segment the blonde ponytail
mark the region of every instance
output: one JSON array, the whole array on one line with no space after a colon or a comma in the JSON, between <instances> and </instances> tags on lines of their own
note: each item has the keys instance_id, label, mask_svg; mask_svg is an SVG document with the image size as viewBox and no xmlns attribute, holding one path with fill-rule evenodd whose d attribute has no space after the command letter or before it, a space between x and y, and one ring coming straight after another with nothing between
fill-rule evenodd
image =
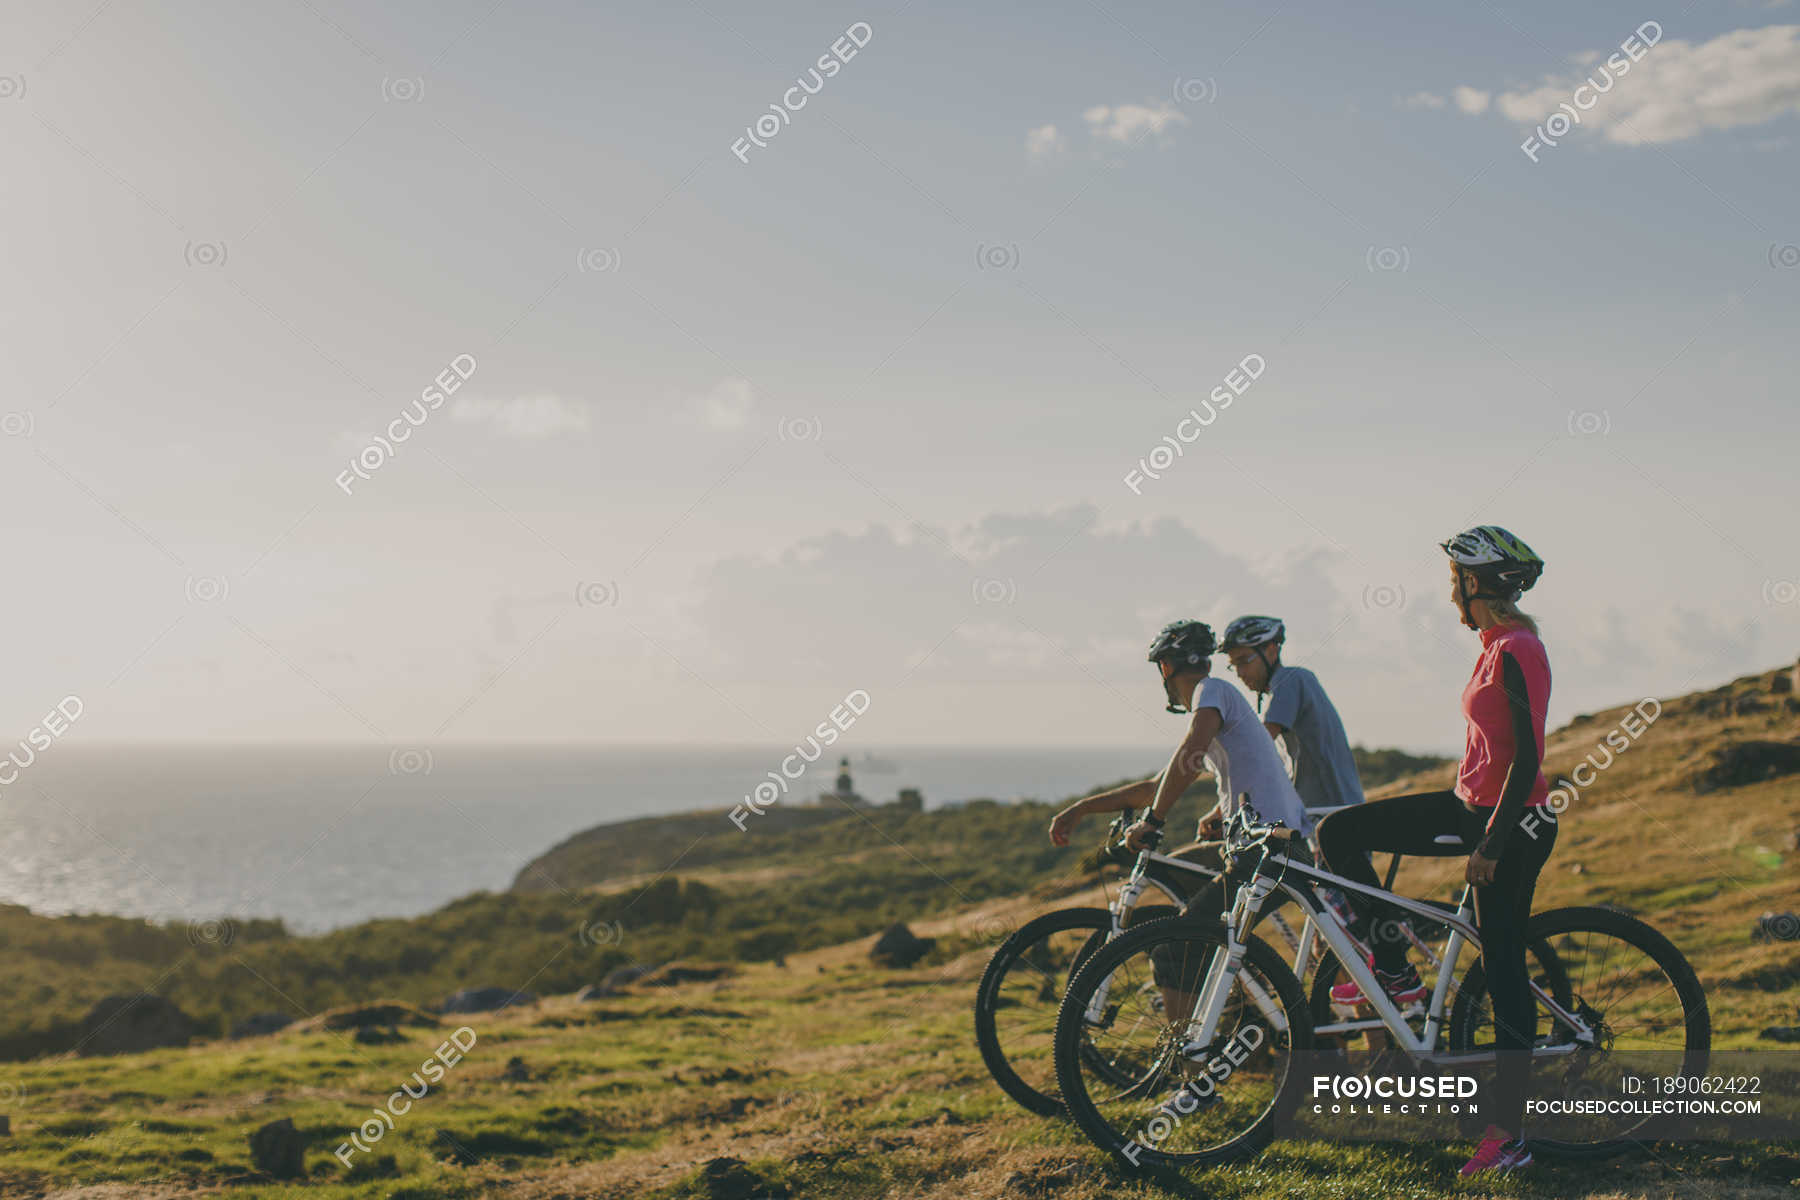
<instances>
[{"instance_id":1,"label":"blonde ponytail","mask_svg":"<svg viewBox=\"0 0 1800 1200\"><path fill-rule=\"evenodd\" d=\"M1486 601L1490 611L1499 623L1523 627L1536 636L1539 632L1538 625L1533 617L1521 611L1517 606L1517 601L1494 599Z\"/></svg>"}]
</instances>

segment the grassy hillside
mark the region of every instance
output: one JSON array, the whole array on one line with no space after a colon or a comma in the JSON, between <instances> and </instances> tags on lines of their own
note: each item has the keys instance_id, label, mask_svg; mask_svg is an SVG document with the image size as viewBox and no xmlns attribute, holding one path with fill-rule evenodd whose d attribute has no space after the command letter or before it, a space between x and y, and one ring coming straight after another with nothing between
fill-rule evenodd
<instances>
[{"instance_id":1,"label":"grassy hillside","mask_svg":"<svg viewBox=\"0 0 1800 1200\"><path fill-rule=\"evenodd\" d=\"M56 1181L112 1182L94 1200L173 1200L215 1186L230 1196L476 1200L755 1200L759 1197L915 1200L1244 1198L1291 1195L1334 1199L1547 1196L1618 1200L1671 1197L1791 1198L1800 1163L1786 1146L1673 1145L1614 1163L1540 1168L1534 1177L1469 1187L1454 1178L1467 1148L1280 1142L1252 1163L1161 1181L1124 1172L1065 1123L1026 1116L992 1086L969 1038L969 999L990 946L976 931L1022 916L1027 906L1001 903L925 929L965 948L903 972L871 967L860 944L792 956L784 967L754 966L732 979L584 1004L562 996L527 1010L468 1018L477 1040L468 1054L346 1173L332 1154L436 1050L457 1022L435 1029L401 1028L401 1042L370 1047L322 1030L117 1059L25 1063L0 1074L15 1136L0 1141L0 1198L40 1196ZM306 1180L282 1184L251 1175L245 1139L260 1124L289 1116L308 1142Z\"/></svg>"},{"instance_id":2,"label":"grassy hillside","mask_svg":"<svg viewBox=\"0 0 1800 1200\"><path fill-rule=\"evenodd\" d=\"M469 1019L479 1045L348 1177L330 1154L460 1021L436 1030L400 1026L395 1043L369 1045L312 1025L270 1037L101 1059L53 1057L1 1064L0 1197L43 1195L51 1183L112 1183L107 1197L175 1196L222 1184L238 1195L588 1197L1068 1197L1169 1195L1154 1183L1120 1174L1064 1125L1023 1116L988 1081L967 1029L974 980L1001 931L1094 885L1076 866L1084 845L1054 851L1041 834L1051 806L978 804L937 814L873 813L738 832L716 814L728 852L700 864L632 861L602 887L472 896L415 921L375 922L321 937L292 937L273 922L188 930L109 918L48 919L0 909L0 1014L12 1022L14 1052L45 1049L98 996L145 986L173 999L213 1031L255 1010L309 1016L330 1005L387 995L422 1005L466 984L521 986L549 998L528 1009ZM1679 944L1707 987L1718 1047L1752 1046L1761 1027L1800 1020L1800 943L1751 940L1757 913L1800 908L1795 869L1800 821L1800 705L1760 675L1663 703L1662 713L1569 803L1537 906L1609 902L1642 914ZM1790 1148L1664 1147L1647 1157L1472 1190L1455 1182L1452 1149L1280 1144L1251 1166L1195 1176L1191 1195L1435 1196L1449 1193L1596 1197L1791 1195L1800 1167ZM579 1004L565 994L617 963L684 957L731 960L737 972L723 979ZM285 1186L248 1179L247 1132L290 1115L309 1143L310 1182ZM1588 779L1578 765L1625 725L1626 705L1581 718L1550 737L1548 769ZM869 936L894 916L939 939L936 953L908 971L869 965ZM1417 894L1444 894L1462 869L1458 860L1409 861L1400 886ZM1439 767L1389 784L1386 792L1443 784L1449 772Z\"/></svg>"}]
</instances>

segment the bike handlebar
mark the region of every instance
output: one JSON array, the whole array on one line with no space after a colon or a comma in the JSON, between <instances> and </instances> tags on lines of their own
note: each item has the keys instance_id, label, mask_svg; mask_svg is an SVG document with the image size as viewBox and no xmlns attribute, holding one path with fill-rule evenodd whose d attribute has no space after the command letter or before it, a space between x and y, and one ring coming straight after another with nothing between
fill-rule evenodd
<instances>
[{"instance_id":1,"label":"bike handlebar","mask_svg":"<svg viewBox=\"0 0 1800 1200\"><path fill-rule=\"evenodd\" d=\"M1131 849L1123 842L1123 833L1137 821L1132 811L1128 809L1120 812L1111 823L1108 829L1104 844L1108 850L1120 848ZM1154 848L1161 841L1163 830L1153 829L1148 836L1150 848Z\"/></svg>"}]
</instances>

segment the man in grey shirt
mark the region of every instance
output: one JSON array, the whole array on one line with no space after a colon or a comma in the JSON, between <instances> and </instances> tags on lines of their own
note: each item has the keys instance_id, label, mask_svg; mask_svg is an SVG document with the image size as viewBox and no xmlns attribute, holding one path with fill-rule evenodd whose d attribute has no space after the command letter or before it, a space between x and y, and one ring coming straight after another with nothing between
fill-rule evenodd
<instances>
[{"instance_id":1,"label":"man in grey shirt","mask_svg":"<svg viewBox=\"0 0 1800 1200\"><path fill-rule=\"evenodd\" d=\"M1293 764L1293 784L1307 808L1330 807L1361 803L1365 796L1340 716L1315 675L1305 668L1283 664L1280 657L1286 627L1278 618L1246 615L1230 622L1220 647L1244 686L1257 693L1260 712L1266 695L1268 706L1263 723Z\"/></svg>"}]
</instances>

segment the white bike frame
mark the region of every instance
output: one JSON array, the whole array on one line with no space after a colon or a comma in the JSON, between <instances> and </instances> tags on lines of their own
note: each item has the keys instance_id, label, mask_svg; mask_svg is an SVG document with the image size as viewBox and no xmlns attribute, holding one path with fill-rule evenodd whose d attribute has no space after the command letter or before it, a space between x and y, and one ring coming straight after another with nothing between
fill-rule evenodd
<instances>
[{"instance_id":1,"label":"white bike frame","mask_svg":"<svg viewBox=\"0 0 1800 1200\"><path fill-rule=\"evenodd\" d=\"M1108 940L1116 938L1124 931L1126 919L1145 889L1154 884L1168 896L1168 890L1146 876L1150 863L1157 863L1206 877L1209 881L1221 877L1221 871L1149 850L1141 850L1115 901L1109 907L1112 919ZM1293 971L1298 978L1305 978L1312 963L1317 934L1312 911L1303 903L1300 908L1308 914L1294 945ZM1255 980L1245 980L1246 991L1271 1025L1286 1030L1286 1021L1277 1003ZM1090 1022L1099 1022L1104 1014L1111 984L1109 979L1101 982L1088 1006L1087 1015ZM1307 809L1308 815L1316 818L1336 810L1332 806ZM1282 929L1292 937L1292 930L1282 922ZM1426 948L1427 955L1435 962L1437 958ZM1415 945L1424 945L1414 937ZM1278 913L1274 920L1282 921Z\"/></svg>"},{"instance_id":2,"label":"white bike frame","mask_svg":"<svg viewBox=\"0 0 1800 1200\"><path fill-rule=\"evenodd\" d=\"M1450 1065L1492 1062L1495 1052L1450 1053L1437 1050L1446 1002L1463 948L1481 945L1470 902L1473 889L1466 886L1455 913L1340 876L1272 851L1264 841L1263 856L1252 879L1239 889L1225 923L1225 955L1214 955L1198 1001L1190 1015L1183 1050L1190 1054L1212 1045L1232 985L1240 973L1248 932L1264 902L1278 887L1309 913L1308 922L1333 949L1341 966L1375 1010L1378 1019L1342 1022L1316 1027L1315 1033L1340 1033L1384 1027L1399 1046L1416 1062ZM1451 927L1421 1032L1416 1033L1374 976L1341 918L1314 890L1321 885L1356 891ZM1553 1021L1567 1026L1575 1034L1572 1041L1532 1048L1533 1058L1563 1056L1596 1045L1594 1030L1533 981L1530 986L1535 997L1551 1014ZM1306 887L1286 882L1289 872L1304 876ZM1252 992L1246 979L1246 990L1254 998L1264 991L1259 987ZM1277 1029L1285 1029L1285 1022L1270 1021Z\"/></svg>"},{"instance_id":3,"label":"white bike frame","mask_svg":"<svg viewBox=\"0 0 1800 1200\"><path fill-rule=\"evenodd\" d=\"M1144 849L1124 883L1117 898L1109 908L1113 918L1109 940L1124 931L1126 919L1147 886L1154 886L1172 901L1185 904L1184 898L1174 895L1159 881L1147 876L1147 866L1155 863L1203 876L1209 881L1218 878L1222 872L1176 857ZM1275 919L1292 941L1294 952L1292 967L1297 977L1305 978L1313 962L1318 935L1309 910L1308 915L1297 937L1277 913ZM1438 957L1408 929L1409 940L1423 951L1434 965ZM1338 809L1330 806L1306 808L1307 816L1317 819Z\"/></svg>"}]
</instances>

